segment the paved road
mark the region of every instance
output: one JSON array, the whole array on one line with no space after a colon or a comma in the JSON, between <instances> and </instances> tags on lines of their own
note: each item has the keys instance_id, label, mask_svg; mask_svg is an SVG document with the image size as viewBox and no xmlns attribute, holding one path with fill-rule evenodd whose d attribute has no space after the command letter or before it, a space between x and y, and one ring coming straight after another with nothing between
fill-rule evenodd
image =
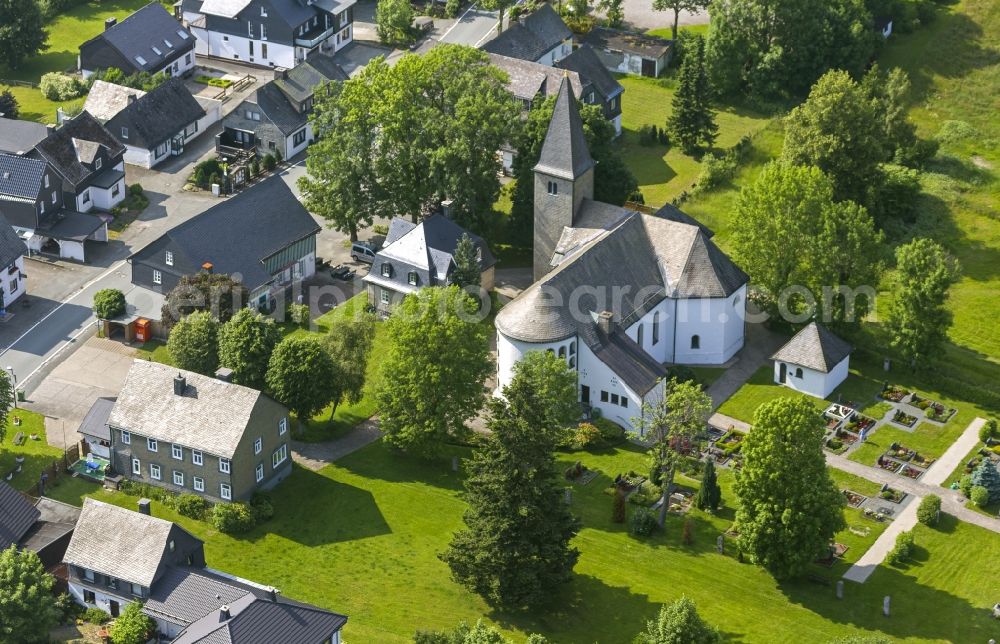
<instances>
[{"instance_id":1,"label":"paved road","mask_svg":"<svg viewBox=\"0 0 1000 644\"><path fill-rule=\"evenodd\" d=\"M445 43L462 44L477 47L491 38L496 34L496 27L499 16L498 12L484 10L473 4L443 35L438 42Z\"/></svg>"}]
</instances>

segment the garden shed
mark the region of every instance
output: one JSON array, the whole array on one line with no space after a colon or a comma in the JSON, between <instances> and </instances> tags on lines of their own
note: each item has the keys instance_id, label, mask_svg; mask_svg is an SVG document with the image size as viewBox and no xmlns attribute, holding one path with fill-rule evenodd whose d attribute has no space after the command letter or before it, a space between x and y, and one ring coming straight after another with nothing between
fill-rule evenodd
<instances>
[{"instance_id":1,"label":"garden shed","mask_svg":"<svg viewBox=\"0 0 1000 644\"><path fill-rule=\"evenodd\" d=\"M801 330L772 356L774 363L774 381L791 389L819 398L826 398L845 380L849 372L849 360L852 346L815 321Z\"/></svg>"}]
</instances>

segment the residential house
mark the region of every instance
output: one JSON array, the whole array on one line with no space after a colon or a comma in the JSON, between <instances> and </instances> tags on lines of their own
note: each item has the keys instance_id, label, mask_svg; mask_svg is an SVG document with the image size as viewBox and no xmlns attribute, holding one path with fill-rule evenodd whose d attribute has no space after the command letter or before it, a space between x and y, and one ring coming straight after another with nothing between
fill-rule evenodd
<instances>
[{"instance_id":1,"label":"residential house","mask_svg":"<svg viewBox=\"0 0 1000 644\"><path fill-rule=\"evenodd\" d=\"M566 57L555 63L555 67L577 73L583 85L580 99L586 104L601 106L604 116L614 124L616 136L621 135L622 96L624 88L605 66L594 49L586 44L582 44Z\"/></svg>"},{"instance_id":2,"label":"residential house","mask_svg":"<svg viewBox=\"0 0 1000 644\"><path fill-rule=\"evenodd\" d=\"M132 265L132 284L166 294L185 276L208 270L238 277L250 293L250 301L261 308L270 308L280 298L286 297L294 285L315 273L316 235L322 230L280 177L272 177L212 207L195 217L176 226L129 258Z\"/></svg>"},{"instance_id":3,"label":"residential house","mask_svg":"<svg viewBox=\"0 0 1000 644\"><path fill-rule=\"evenodd\" d=\"M797 333L770 358L774 361L774 382L803 393L819 398L827 398L849 375L849 359L853 349L850 344L835 335L823 326L813 321Z\"/></svg>"},{"instance_id":4,"label":"residential house","mask_svg":"<svg viewBox=\"0 0 1000 644\"><path fill-rule=\"evenodd\" d=\"M104 31L81 45L78 60L78 68L86 79L97 71L116 68L129 75L145 72L151 74L163 73L169 76L176 76L186 73L194 67L195 39L191 32L177 22L159 2L152 2L133 13L119 23L115 18L106 19Z\"/></svg>"},{"instance_id":5,"label":"residential house","mask_svg":"<svg viewBox=\"0 0 1000 644\"><path fill-rule=\"evenodd\" d=\"M182 0L179 8L181 20L197 38L196 52L200 55L244 62L265 67L293 67L314 53L338 51L353 42L353 0Z\"/></svg>"},{"instance_id":6,"label":"residential house","mask_svg":"<svg viewBox=\"0 0 1000 644\"><path fill-rule=\"evenodd\" d=\"M77 116L64 120L62 124L36 145L32 156L46 161L61 178L64 202L70 208L79 212L87 212L96 209L108 211L123 201L126 195L124 156L126 148L96 119L84 110Z\"/></svg>"},{"instance_id":7,"label":"residential house","mask_svg":"<svg viewBox=\"0 0 1000 644\"><path fill-rule=\"evenodd\" d=\"M522 14L497 36L483 44L480 48L487 52L551 66L572 52L573 34L550 4L543 3L539 8L529 14Z\"/></svg>"},{"instance_id":8,"label":"residential house","mask_svg":"<svg viewBox=\"0 0 1000 644\"><path fill-rule=\"evenodd\" d=\"M404 218L397 217L392 220L383 247L376 255L370 271L362 280L366 283L369 304L385 316L406 295L425 287L449 285L455 268L455 252L462 235L468 235L475 247L480 270L482 288L488 291L493 289L495 260L483 239L467 231L442 214L435 214L416 225Z\"/></svg>"},{"instance_id":9,"label":"residential house","mask_svg":"<svg viewBox=\"0 0 1000 644\"><path fill-rule=\"evenodd\" d=\"M32 121L9 119L4 119L0 124L0 153L22 156L31 152L37 144L49 135L51 127Z\"/></svg>"},{"instance_id":10,"label":"residential house","mask_svg":"<svg viewBox=\"0 0 1000 644\"><path fill-rule=\"evenodd\" d=\"M186 144L200 134L204 128L202 122L208 114L188 90L180 79L172 79L147 93L130 100L124 108L106 122L105 126L126 148L124 159L126 163L146 168L152 168L170 156L182 155Z\"/></svg>"},{"instance_id":11,"label":"residential house","mask_svg":"<svg viewBox=\"0 0 1000 644\"><path fill-rule=\"evenodd\" d=\"M99 397L90 408L77 430L87 444L88 452L109 460L111 456L111 432L108 426L108 420L115 403L115 398Z\"/></svg>"},{"instance_id":12,"label":"residential house","mask_svg":"<svg viewBox=\"0 0 1000 644\"><path fill-rule=\"evenodd\" d=\"M216 147L220 155L235 155L247 150L255 150L259 156L280 153L282 159L289 159L301 152L314 139L311 122L307 119L313 108L315 88L326 81L346 81L349 75L327 55L314 54L290 70L280 70L276 79L258 88L254 93L223 119L223 131L216 136Z\"/></svg>"},{"instance_id":13,"label":"residential house","mask_svg":"<svg viewBox=\"0 0 1000 644\"><path fill-rule=\"evenodd\" d=\"M583 39L583 43L592 47L607 68L614 72L651 77L658 77L670 62L673 50L673 41L642 33L625 31L596 26Z\"/></svg>"},{"instance_id":14,"label":"residential house","mask_svg":"<svg viewBox=\"0 0 1000 644\"><path fill-rule=\"evenodd\" d=\"M151 361L135 360L107 420L111 435L111 460L115 471L128 478L178 492L194 493L213 500L232 501L248 500L255 492L272 488L291 473L291 460L289 452L289 421L287 409L259 391L223 380L177 369Z\"/></svg>"},{"instance_id":15,"label":"residential house","mask_svg":"<svg viewBox=\"0 0 1000 644\"><path fill-rule=\"evenodd\" d=\"M115 615L133 601L144 602L143 610L156 624L157 640L183 644L248 644L290 642L298 644L341 644L340 633L348 617L282 597L276 589L206 567L203 542L174 523L151 516L149 502L142 499L137 512L88 498L84 502L79 521L65 558L70 574L70 595L84 607L97 607Z\"/></svg>"},{"instance_id":16,"label":"residential house","mask_svg":"<svg viewBox=\"0 0 1000 644\"><path fill-rule=\"evenodd\" d=\"M598 409L604 417L641 433L644 428L633 423L645 403L654 401L663 394L662 380L670 364L725 364L743 345L747 275L716 246L704 229L670 208L651 215L593 200L594 162L588 151L576 102L572 98L568 80L563 80L534 175L534 283L496 314L499 394L512 379L514 366L528 351L548 351L560 357L577 373L580 403Z\"/></svg>"},{"instance_id":17,"label":"residential house","mask_svg":"<svg viewBox=\"0 0 1000 644\"><path fill-rule=\"evenodd\" d=\"M28 252L28 247L0 213L0 318L4 316L5 309L26 292L27 280L23 265L24 257Z\"/></svg>"},{"instance_id":18,"label":"residential house","mask_svg":"<svg viewBox=\"0 0 1000 644\"><path fill-rule=\"evenodd\" d=\"M77 508L43 496L34 501L4 482L0 482L0 552L15 544L20 549L33 551L38 555L46 569L52 572L61 563L80 512Z\"/></svg>"},{"instance_id":19,"label":"residential house","mask_svg":"<svg viewBox=\"0 0 1000 644\"><path fill-rule=\"evenodd\" d=\"M104 242L108 240L106 218L78 212L64 208L64 196L61 177L50 164L42 160L23 156L0 154L0 211L31 252L51 254L62 258L86 261L86 242L91 240Z\"/></svg>"}]
</instances>

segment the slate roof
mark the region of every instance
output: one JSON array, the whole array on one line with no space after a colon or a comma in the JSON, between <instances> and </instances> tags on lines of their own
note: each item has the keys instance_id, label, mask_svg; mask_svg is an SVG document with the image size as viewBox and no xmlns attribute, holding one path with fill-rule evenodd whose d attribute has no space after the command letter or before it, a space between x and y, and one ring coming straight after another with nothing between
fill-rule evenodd
<instances>
[{"instance_id":1,"label":"slate roof","mask_svg":"<svg viewBox=\"0 0 1000 644\"><path fill-rule=\"evenodd\" d=\"M560 85L553 112L535 171L571 180L575 179L594 166L594 162L589 152L584 133L582 122L576 100L571 95L569 81L565 76Z\"/></svg>"},{"instance_id":2,"label":"slate roof","mask_svg":"<svg viewBox=\"0 0 1000 644\"><path fill-rule=\"evenodd\" d=\"M80 514L80 509L46 497L41 497L36 502L34 507L40 512L40 517L22 538L20 543L23 548L39 553L49 546L63 537L68 533L73 531Z\"/></svg>"},{"instance_id":3,"label":"slate roof","mask_svg":"<svg viewBox=\"0 0 1000 644\"><path fill-rule=\"evenodd\" d=\"M130 142L136 135L151 148L167 140L192 123L205 116L205 111L190 93L181 79L174 77L123 108L115 118L115 124L124 123L135 134L129 137Z\"/></svg>"},{"instance_id":4,"label":"slate roof","mask_svg":"<svg viewBox=\"0 0 1000 644\"><path fill-rule=\"evenodd\" d=\"M250 594L265 596L267 591L237 582L231 579L202 568L176 567L168 567L150 590L149 596L144 607L144 612L154 617L163 617L174 623L186 625L196 621L225 605L229 605Z\"/></svg>"},{"instance_id":5,"label":"slate roof","mask_svg":"<svg viewBox=\"0 0 1000 644\"><path fill-rule=\"evenodd\" d=\"M164 236L170 239L175 249L185 255L193 266L201 267L206 261L212 263L215 271L232 275L238 273L242 278L242 283L251 291L269 282L273 277L265 270L263 260L280 251L294 242L319 232L321 228L299 201L280 177L271 177L233 197L218 203L202 213L168 231ZM142 261L145 248L132 255L130 259ZM158 239L149 246L157 246Z\"/></svg>"},{"instance_id":6,"label":"slate roof","mask_svg":"<svg viewBox=\"0 0 1000 644\"><path fill-rule=\"evenodd\" d=\"M17 199L34 201L42 191L43 182L46 166L45 161L6 154L0 154L0 197L12 197Z\"/></svg>"},{"instance_id":7,"label":"slate roof","mask_svg":"<svg viewBox=\"0 0 1000 644\"><path fill-rule=\"evenodd\" d=\"M30 152L36 144L48 135L48 127L40 123L29 121L10 119L1 119L0 124L0 153L6 153L18 155Z\"/></svg>"},{"instance_id":8,"label":"slate roof","mask_svg":"<svg viewBox=\"0 0 1000 644\"><path fill-rule=\"evenodd\" d=\"M551 6L543 3L537 10L513 22L495 38L485 43L481 48L488 52L525 60L536 61L561 43L571 38L573 34L561 18Z\"/></svg>"},{"instance_id":9,"label":"slate roof","mask_svg":"<svg viewBox=\"0 0 1000 644\"><path fill-rule=\"evenodd\" d=\"M623 331L615 330L610 335L603 333L595 323L584 328L580 336L582 342L586 343L596 357L608 366L616 376L638 395L643 396L655 387L658 381L666 375L667 371L665 366L659 363Z\"/></svg>"},{"instance_id":10,"label":"slate roof","mask_svg":"<svg viewBox=\"0 0 1000 644\"><path fill-rule=\"evenodd\" d=\"M257 89L253 97L249 102L255 103L267 119L273 123L286 137L305 126L308 120L308 115L297 111L291 104L280 88L276 85L276 81L271 81Z\"/></svg>"},{"instance_id":11,"label":"slate roof","mask_svg":"<svg viewBox=\"0 0 1000 644\"><path fill-rule=\"evenodd\" d=\"M612 29L604 27L595 27L583 38L583 42L597 49L625 52L647 58L657 59L667 54L672 48L674 43L670 40L640 33Z\"/></svg>"},{"instance_id":12,"label":"slate roof","mask_svg":"<svg viewBox=\"0 0 1000 644\"><path fill-rule=\"evenodd\" d=\"M598 92L607 100L624 92L623 87L606 67L597 54L589 45L583 44L569 55L555 63L556 67L578 73L577 74L583 79L593 85Z\"/></svg>"},{"instance_id":13,"label":"slate roof","mask_svg":"<svg viewBox=\"0 0 1000 644\"><path fill-rule=\"evenodd\" d=\"M101 122L106 122L115 116L128 105L129 97L133 96L137 98L144 96L145 91L119 85L100 80L94 80L83 106L84 111L88 112L95 118Z\"/></svg>"},{"instance_id":14,"label":"slate roof","mask_svg":"<svg viewBox=\"0 0 1000 644\"><path fill-rule=\"evenodd\" d=\"M10 545L18 543L32 527L40 516L40 513L28 499L5 482L0 481L0 551L7 549Z\"/></svg>"},{"instance_id":15,"label":"slate roof","mask_svg":"<svg viewBox=\"0 0 1000 644\"><path fill-rule=\"evenodd\" d=\"M36 230L43 233L47 236L60 240L83 241L105 224L105 219L100 216L65 210L58 211L45 218Z\"/></svg>"},{"instance_id":16,"label":"slate roof","mask_svg":"<svg viewBox=\"0 0 1000 644\"><path fill-rule=\"evenodd\" d=\"M94 437L105 440L111 440L111 433L107 423L112 409L115 403L115 398L99 397L93 404L81 423L78 432L84 435Z\"/></svg>"},{"instance_id":17,"label":"slate roof","mask_svg":"<svg viewBox=\"0 0 1000 644\"><path fill-rule=\"evenodd\" d=\"M164 442L179 444L226 458L232 458L262 394L257 390L149 361L136 359L133 363L108 419L109 425ZM174 378L179 375L186 379L186 388L183 395L174 394Z\"/></svg>"},{"instance_id":18,"label":"slate roof","mask_svg":"<svg viewBox=\"0 0 1000 644\"><path fill-rule=\"evenodd\" d=\"M772 360L794 364L827 374L832 369L851 353L853 349L851 345L831 332L823 326L814 321L802 329L787 343L771 356Z\"/></svg>"},{"instance_id":19,"label":"slate roof","mask_svg":"<svg viewBox=\"0 0 1000 644\"><path fill-rule=\"evenodd\" d=\"M346 81L349 77L346 73L331 57L321 54L314 54L305 60L274 80L274 84L292 101L301 102L312 96L316 86L324 82L332 80L339 81Z\"/></svg>"},{"instance_id":20,"label":"slate roof","mask_svg":"<svg viewBox=\"0 0 1000 644\"><path fill-rule=\"evenodd\" d=\"M161 564L174 524L169 521L88 498L84 502L77 524L63 560L63 562L147 587L151 586L160 570Z\"/></svg>"},{"instance_id":21,"label":"slate roof","mask_svg":"<svg viewBox=\"0 0 1000 644\"><path fill-rule=\"evenodd\" d=\"M28 254L28 248L20 236L16 233L1 213L0 215L0 269L4 269L12 264L20 257Z\"/></svg>"},{"instance_id":22,"label":"slate roof","mask_svg":"<svg viewBox=\"0 0 1000 644\"><path fill-rule=\"evenodd\" d=\"M47 161L67 180L75 187L96 171L84 164L92 165L100 147L104 147L112 160L125 152L125 148L94 116L84 111L75 117L64 121L63 124L37 145L36 150Z\"/></svg>"},{"instance_id":23,"label":"slate roof","mask_svg":"<svg viewBox=\"0 0 1000 644\"><path fill-rule=\"evenodd\" d=\"M509 80L506 87L516 98L524 100L532 100L540 94L545 97L556 95L561 84L561 80L565 75L564 71L543 64L502 55L489 53L490 63L507 73ZM574 71L570 71L569 76L574 96L580 98L582 91L582 81L580 75Z\"/></svg>"},{"instance_id":24,"label":"slate roof","mask_svg":"<svg viewBox=\"0 0 1000 644\"><path fill-rule=\"evenodd\" d=\"M92 40L103 40L137 68L144 71L153 72L165 66L168 61L177 57L178 51L191 50L194 46L194 37L158 2L151 2L112 27L95 36ZM182 38L177 31L185 32L189 38Z\"/></svg>"},{"instance_id":25,"label":"slate roof","mask_svg":"<svg viewBox=\"0 0 1000 644\"><path fill-rule=\"evenodd\" d=\"M714 237L715 232L693 217L682 211L674 205L668 203L655 212L655 216L681 223L698 226L708 239Z\"/></svg>"}]
</instances>

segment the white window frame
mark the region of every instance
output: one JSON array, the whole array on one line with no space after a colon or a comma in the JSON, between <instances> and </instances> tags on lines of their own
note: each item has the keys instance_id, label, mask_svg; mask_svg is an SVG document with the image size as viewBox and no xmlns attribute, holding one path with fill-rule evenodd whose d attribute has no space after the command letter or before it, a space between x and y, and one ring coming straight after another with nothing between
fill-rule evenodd
<instances>
[{"instance_id":1,"label":"white window frame","mask_svg":"<svg viewBox=\"0 0 1000 644\"><path fill-rule=\"evenodd\" d=\"M226 483L220 483L220 497L224 500L231 501L232 497L232 490L230 485Z\"/></svg>"},{"instance_id":2,"label":"white window frame","mask_svg":"<svg viewBox=\"0 0 1000 644\"><path fill-rule=\"evenodd\" d=\"M140 459L136 458L132 458L132 471L133 475L141 475L142 470L141 467L141 463Z\"/></svg>"},{"instance_id":3,"label":"white window frame","mask_svg":"<svg viewBox=\"0 0 1000 644\"><path fill-rule=\"evenodd\" d=\"M151 438L147 438L147 449L150 451L155 453L158 452L158 444L157 439Z\"/></svg>"},{"instance_id":4,"label":"white window frame","mask_svg":"<svg viewBox=\"0 0 1000 644\"><path fill-rule=\"evenodd\" d=\"M288 428L288 421L287 417L283 417L279 420L278 427L279 431L279 435L283 435L287 432Z\"/></svg>"},{"instance_id":5,"label":"white window frame","mask_svg":"<svg viewBox=\"0 0 1000 644\"><path fill-rule=\"evenodd\" d=\"M219 457L219 471L223 473L227 473L227 474L231 473L231 463L230 459Z\"/></svg>"},{"instance_id":6,"label":"white window frame","mask_svg":"<svg viewBox=\"0 0 1000 644\"><path fill-rule=\"evenodd\" d=\"M154 269L152 272L152 282L155 284L162 284L162 275L161 271Z\"/></svg>"},{"instance_id":7,"label":"white window frame","mask_svg":"<svg viewBox=\"0 0 1000 644\"><path fill-rule=\"evenodd\" d=\"M259 455L262 450L262 439L261 437L257 437L254 442L254 453Z\"/></svg>"},{"instance_id":8,"label":"white window frame","mask_svg":"<svg viewBox=\"0 0 1000 644\"><path fill-rule=\"evenodd\" d=\"M193 464L201 466L203 465L203 453L199 450L191 450L192 462Z\"/></svg>"},{"instance_id":9,"label":"white window frame","mask_svg":"<svg viewBox=\"0 0 1000 644\"><path fill-rule=\"evenodd\" d=\"M176 444L171 444L171 454L174 459L184 461L183 452L183 446Z\"/></svg>"},{"instance_id":10,"label":"white window frame","mask_svg":"<svg viewBox=\"0 0 1000 644\"><path fill-rule=\"evenodd\" d=\"M121 130L121 137L125 139L129 139L129 131L127 127L122 127Z\"/></svg>"},{"instance_id":11,"label":"white window frame","mask_svg":"<svg viewBox=\"0 0 1000 644\"><path fill-rule=\"evenodd\" d=\"M204 479L201 477L193 477L193 490L200 492L204 492Z\"/></svg>"},{"instance_id":12,"label":"white window frame","mask_svg":"<svg viewBox=\"0 0 1000 644\"><path fill-rule=\"evenodd\" d=\"M272 469L276 469L287 460L287 444L283 444L272 453Z\"/></svg>"},{"instance_id":13,"label":"white window frame","mask_svg":"<svg viewBox=\"0 0 1000 644\"><path fill-rule=\"evenodd\" d=\"M98 157L95 160L95 170L100 170L102 167L102 162L103 164L102 158Z\"/></svg>"},{"instance_id":14,"label":"white window frame","mask_svg":"<svg viewBox=\"0 0 1000 644\"><path fill-rule=\"evenodd\" d=\"M149 470L150 478L154 480L160 481L162 474L161 469L159 465L152 462L149 466Z\"/></svg>"},{"instance_id":15,"label":"white window frame","mask_svg":"<svg viewBox=\"0 0 1000 644\"><path fill-rule=\"evenodd\" d=\"M390 295L388 289L380 289L380 300L381 304L386 305L390 304Z\"/></svg>"},{"instance_id":16,"label":"white window frame","mask_svg":"<svg viewBox=\"0 0 1000 644\"><path fill-rule=\"evenodd\" d=\"M130 432L123 430L122 429L120 434L122 443L127 445L131 445L131 437Z\"/></svg>"},{"instance_id":17,"label":"white window frame","mask_svg":"<svg viewBox=\"0 0 1000 644\"><path fill-rule=\"evenodd\" d=\"M173 484L182 487L184 486L184 472L177 470L173 470L172 476Z\"/></svg>"},{"instance_id":18,"label":"white window frame","mask_svg":"<svg viewBox=\"0 0 1000 644\"><path fill-rule=\"evenodd\" d=\"M255 474L256 482L259 483L263 481L264 477L264 467L263 463L259 463L256 467Z\"/></svg>"},{"instance_id":19,"label":"white window frame","mask_svg":"<svg viewBox=\"0 0 1000 644\"><path fill-rule=\"evenodd\" d=\"M168 250L165 253L165 264L168 266L174 266L174 256L172 251Z\"/></svg>"}]
</instances>

